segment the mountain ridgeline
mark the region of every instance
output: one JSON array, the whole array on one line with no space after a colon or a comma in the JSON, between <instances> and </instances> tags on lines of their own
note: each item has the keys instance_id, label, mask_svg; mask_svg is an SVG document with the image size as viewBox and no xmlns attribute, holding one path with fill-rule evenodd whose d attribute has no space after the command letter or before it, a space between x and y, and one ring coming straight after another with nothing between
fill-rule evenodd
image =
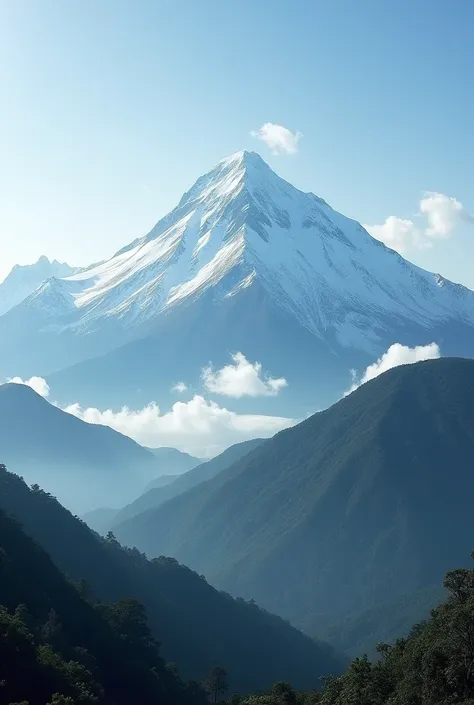
<instances>
[{"instance_id":1,"label":"mountain ridgeline","mask_svg":"<svg viewBox=\"0 0 474 705\"><path fill-rule=\"evenodd\" d=\"M260 604L312 633L321 633L320 627L349 618L355 622L357 614L440 584L444 572L452 565L462 565L471 548L474 524L471 502L474 486L472 459L474 455L474 360L446 358L395 368L367 383L330 408L271 438L209 481L115 527L119 540L146 552L149 557L169 553L206 576L213 584L236 595L253 598ZM397 617L388 610L387 624ZM423 599L426 610L433 604Z\"/></svg>"},{"instance_id":2,"label":"mountain ridgeline","mask_svg":"<svg viewBox=\"0 0 474 705\"><path fill-rule=\"evenodd\" d=\"M133 598L145 607L152 636L161 643L161 652L166 661L178 664L182 677L201 680L218 664L227 668L232 692L249 692L270 686L272 682L283 678L302 688L318 687L318 676L341 671L345 661L325 644L316 642L305 636L281 619L242 599L237 600L211 587L203 577L180 565L174 558L160 557L150 562L136 550L123 549L113 536L101 538L59 504L56 499L36 486L30 489L22 479L0 467L0 509L20 520L26 533L42 546L54 563L74 583L85 581L88 596L110 604ZM21 591L14 587L7 608L24 599ZM64 615L68 608L53 602L50 606L59 612L61 619L74 619L74 615ZM88 644L76 635L72 638L72 645L88 648ZM18 555L18 561L29 560L27 556ZM139 698L131 697L129 702L140 702ZM35 582L31 579L31 589L34 594Z\"/></svg>"},{"instance_id":3,"label":"mountain ridgeline","mask_svg":"<svg viewBox=\"0 0 474 705\"><path fill-rule=\"evenodd\" d=\"M7 516L0 509L0 702L34 705L128 705L135 702L144 705L153 705L157 702L180 705L204 705L208 702L205 692L195 683L184 683L173 669L167 668L148 629L143 608L135 599L123 599L110 606L87 600L88 587L84 582L75 586L66 580L43 549L24 533L17 520Z\"/></svg>"},{"instance_id":4,"label":"mountain ridgeline","mask_svg":"<svg viewBox=\"0 0 474 705\"><path fill-rule=\"evenodd\" d=\"M31 483L36 483L55 494L70 508L76 511L88 509L104 499L118 506L122 505L142 487L159 474L162 466L159 459L150 451L109 427L87 423L51 404L27 386L18 384L0 385L0 461L14 468Z\"/></svg>"},{"instance_id":5,"label":"mountain ridgeline","mask_svg":"<svg viewBox=\"0 0 474 705\"><path fill-rule=\"evenodd\" d=\"M132 241L107 261L66 277L51 277L19 304L0 317L0 378L37 375L47 377L59 403L79 402L84 406L141 408L155 398L163 407L177 400L172 388L176 380L183 380L191 390L203 391L202 368L210 363L219 368L229 362L229 351L241 351L251 361L260 361L271 374L285 377L289 384L281 395L234 401L237 410L245 404L257 412L304 418L314 408L324 408L337 399L349 385L349 369L363 369L395 342L412 345L440 342L445 355L474 355L474 292L418 267L370 236L360 224L344 216L312 193L303 193L273 172L257 153L243 151L221 161L191 187L169 214L159 220L149 233Z\"/></svg>"},{"instance_id":6,"label":"mountain ridgeline","mask_svg":"<svg viewBox=\"0 0 474 705\"><path fill-rule=\"evenodd\" d=\"M172 460L171 468L181 467L182 471L180 475L162 475L150 482L143 493L119 510L105 507L95 509L85 513L82 518L91 528L103 534L129 518L148 510L159 506L166 501L211 478L221 472L261 443L262 439L254 439L233 445L214 458L206 462L201 462L184 453L169 448L157 449L151 452L163 463L167 470L170 469L170 456Z\"/></svg>"},{"instance_id":7,"label":"mountain ridgeline","mask_svg":"<svg viewBox=\"0 0 474 705\"><path fill-rule=\"evenodd\" d=\"M176 449L163 447L164 448L147 449L156 457L159 464L161 474L146 484L143 492L139 494L137 500L126 505L133 506L141 499L142 495L146 495L149 491L167 486L202 463L202 461ZM83 520L93 529L101 534L106 533L113 525L116 516L122 513L121 508L101 507L97 507L88 511L81 515ZM129 493L138 495L136 487ZM106 499L110 499L109 492ZM131 511L130 516L135 513ZM139 484L135 480L135 485ZM131 468L133 474L133 465Z\"/></svg>"},{"instance_id":8,"label":"mountain ridgeline","mask_svg":"<svg viewBox=\"0 0 474 705\"><path fill-rule=\"evenodd\" d=\"M159 460L161 466L165 471L167 476L177 476L187 472L203 462L201 460L186 453L173 448L163 447L158 448L151 448L147 449ZM153 485L154 481L153 481L144 489L150 489Z\"/></svg>"},{"instance_id":9,"label":"mountain ridgeline","mask_svg":"<svg viewBox=\"0 0 474 705\"><path fill-rule=\"evenodd\" d=\"M180 476L172 482L160 487L153 487L142 495L109 518L109 527L113 527L134 516L150 509L156 508L168 500L173 498L202 483L213 478L246 455L263 442L261 439L254 439L231 446L216 457L205 463L201 464Z\"/></svg>"}]
</instances>

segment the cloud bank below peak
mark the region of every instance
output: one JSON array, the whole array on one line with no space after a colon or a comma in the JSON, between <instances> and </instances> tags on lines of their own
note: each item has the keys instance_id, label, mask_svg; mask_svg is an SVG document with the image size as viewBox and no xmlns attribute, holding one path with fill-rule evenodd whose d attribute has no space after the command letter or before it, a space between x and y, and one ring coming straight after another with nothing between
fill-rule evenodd
<instances>
[{"instance_id":1,"label":"cloud bank below peak","mask_svg":"<svg viewBox=\"0 0 474 705\"><path fill-rule=\"evenodd\" d=\"M106 425L132 438L144 446L151 447L169 446L202 457L208 457L216 454L233 444L258 437L271 437L276 433L295 424L296 420L290 418L252 414L240 414L220 406L215 401L206 400L202 395L195 395L191 400L175 402L169 411L162 413L157 403L152 403L139 410L135 410L124 407L118 411L81 407L77 402L62 409L89 423Z\"/></svg>"},{"instance_id":2,"label":"cloud bank below peak","mask_svg":"<svg viewBox=\"0 0 474 705\"><path fill-rule=\"evenodd\" d=\"M267 438L297 423L297 419L286 417L233 411L200 394L190 392L189 386L182 380L172 386L170 392L179 395L187 395L188 399L177 400L166 412L154 401L139 409L132 409L125 406L119 410L84 407L76 401L65 406L52 401L54 405L88 423L106 425L147 447L173 447L199 457L208 457L216 454L233 444L258 437ZM214 371L211 364L202 371L202 381L205 391L237 399L244 397L274 397L288 384L284 378L274 378L264 374L262 363L250 363L242 352L232 354L232 363ZM28 385L45 398L50 397L50 389L46 380L40 377L32 377L26 381L17 376L6 381Z\"/></svg>"},{"instance_id":3,"label":"cloud bank below peak","mask_svg":"<svg viewBox=\"0 0 474 705\"><path fill-rule=\"evenodd\" d=\"M162 411L156 402L152 402L140 409L132 409L125 406L118 410L82 406L77 402L62 406L53 402L56 406L88 423L105 425L133 439L145 447L172 447L199 457L212 457L231 445L258 437L268 438L302 420L288 417L235 412L200 394L194 394L191 399L175 401L168 411ZM278 395L288 384L284 378L274 378L263 374L262 363L248 361L244 354L239 352L232 355L232 363L214 371L211 365L202 371L202 380L206 391L237 399L244 397L270 397ZM343 396L347 396L362 385L394 367L439 358L441 354L438 344L434 343L411 347L396 343L391 346L359 376L352 370L352 384ZM40 377L31 377L27 381L15 376L9 382L27 385L46 398L50 395L50 388L46 380ZM179 382L171 388L180 395L190 390L184 382Z\"/></svg>"}]
</instances>

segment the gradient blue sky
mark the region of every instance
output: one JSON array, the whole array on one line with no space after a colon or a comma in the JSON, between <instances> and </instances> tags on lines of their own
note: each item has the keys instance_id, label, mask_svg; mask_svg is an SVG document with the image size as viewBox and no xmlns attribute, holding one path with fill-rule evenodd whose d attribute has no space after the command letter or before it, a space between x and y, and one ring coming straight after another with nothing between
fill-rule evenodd
<instances>
[{"instance_id":1,"label":"gradient blue sky","mask_svg":"<svg viewBox=\"0 0 474 705\"><path fill-rule=\"evenodd\" d=\"M81 265L106 257L147 230L174 205L193 181L221 158L243 148L258 150L275 170L298 187L321 195L336 209L366 224L382 223L389 214L412 219L423 191L437 191L457 198L471 214L474 210L474 93L471 86L474 73L474 2L469 0L0 0L0 279L15 262L28 263L43 254ZM447 239L437 241L430 250L409 249L404 255L415 262L474 288L474 227L460 224ZM249 134L268 120L302 132L298 154L277 156Z\"/></svg>"}]
</instances>

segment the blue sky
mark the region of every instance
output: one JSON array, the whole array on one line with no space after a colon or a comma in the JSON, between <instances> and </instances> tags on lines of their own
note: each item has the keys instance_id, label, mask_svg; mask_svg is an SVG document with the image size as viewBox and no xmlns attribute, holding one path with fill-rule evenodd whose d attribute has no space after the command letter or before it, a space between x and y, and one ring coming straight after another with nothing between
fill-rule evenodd
<instances>
[{"instance_id":1,"label":"blue sky","mask_svg":"<svg viewBox=\"0 0 474 705\"><path fill-rule=\"evenodd\" d=\"M382 224L389 215L412 221L414 232L428 231L433 224L416 215L425 190L456 198L467 217L454 219L444 236L434 236L428 250L408 245L404 253L412 261L474 288L474 227L467 214L474 212L474 95L472 90L474 5L471 0L115 0L0 0L0 279L15 262L28 263L43 254L81 265L106 257L147 230L174 205L193 181L221 158L240 149L257 149L277 172L298 187L321 195L336 209L366 224ZM296 154L277 156L249 133L269 121L302 133Z\"/></svg>"}]
</instances>

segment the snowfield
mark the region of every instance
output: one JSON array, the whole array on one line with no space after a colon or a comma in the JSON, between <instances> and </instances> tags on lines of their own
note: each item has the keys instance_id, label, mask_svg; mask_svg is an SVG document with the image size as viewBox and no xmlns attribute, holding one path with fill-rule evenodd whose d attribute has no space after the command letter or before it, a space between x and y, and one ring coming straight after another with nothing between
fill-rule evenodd
<instances>
[{"instance_id":1,"label":"snowfield","mask_svg":"<svg viewBox=\"0 0 474 705\"><path fill-rule=\"evenodd\" d=\"M215 289L217 299L235 296L258 282L275 306L293 317L316 337L325 338L329 330L341 346L377 353L380 334L392 317L428 328L441 321L454 318L470 325L474 324L474 293L415 266L368 234L360 224L341 215L314 194L301 192L275 174L257 153L243 151L226 158L195 183L172 212L166 216L145 236L100 265L65 278L48 280L24 302L27 307L37 309L50 320L68 315L66 326L84 333L97 328L102 319L116 319L124 328L132 328L170 311L179 304L192 302L210 288Z\"/></svg>"}]
</instances>

